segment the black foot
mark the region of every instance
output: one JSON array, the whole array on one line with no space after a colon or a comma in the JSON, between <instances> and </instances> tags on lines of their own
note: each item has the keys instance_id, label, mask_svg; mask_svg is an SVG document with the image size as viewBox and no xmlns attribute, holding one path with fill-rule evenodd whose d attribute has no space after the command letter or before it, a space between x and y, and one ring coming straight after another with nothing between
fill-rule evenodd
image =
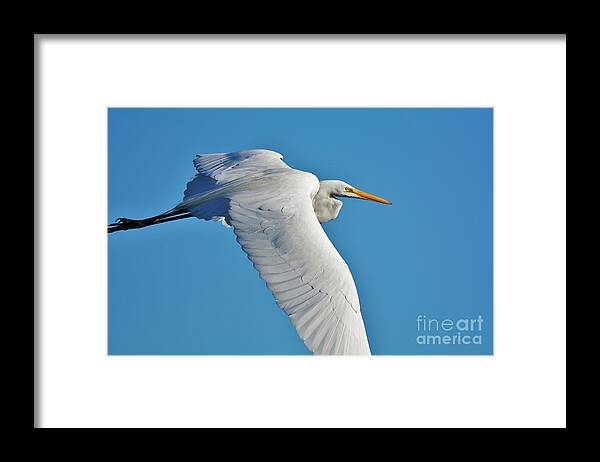
<instances>
[{"instance_id":1,"label":"black foot","mask_svg":"<svg viewBox=\"0 0 600 462\"><path fill-rule=\"evenodd\" d=\"M137 220L122 217L116 219L115 223L108 225L108 232L111 232L125 230L141 228L149 225L155 222L153 219Z\"/></svg>"},{"instance_id":2,"label":"black foot","mask_svg":"<svg viewBox=\"0 0 600 462\"><path fill-rule=\"evenodd\" d=\"M136 220L122 217L116 219L116 224L134 226L137 224L141 224L144 220Z\"/></svg>"}]
</instances>

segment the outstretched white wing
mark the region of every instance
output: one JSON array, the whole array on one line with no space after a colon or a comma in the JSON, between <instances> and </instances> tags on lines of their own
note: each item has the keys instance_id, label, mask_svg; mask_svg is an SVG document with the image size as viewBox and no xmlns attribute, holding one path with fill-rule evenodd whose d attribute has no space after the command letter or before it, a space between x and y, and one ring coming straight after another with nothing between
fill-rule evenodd
<instances>
[{"instance_id":1,"label":"outstretched white wing","mask_svg":"<svg viewBox=\"0 0 600 462\"><path fill-rule=\"evenodd\" d=\"M236 180L250 179L267 171L271 171L275 169L290 169L282 160L283 156L276 152L268 150L248 150L236 152L199 155L193 161L198 173L187 183L183 201L173 210L182 208L188 210L197 218L220 221L227 225L229 221L228 210L228 200L223 197L215 197L210 200L206 200L206 194L213 192L224 185Z\"/></svg>"},{"instance_id":2,"label":"outstretched white wing","mask_svg":"<svg viewBox=\"0 0 600 462\"><path fill-rule=\"evenodd\" d=\"M226 186L219 195L227 201L227 222L233 226L238 241L273 294L278 305L284 310L307 347L316 354L368 355L370 352L355 285L349 268L326 235L313 210L312 197L320 187L315 175L288 168L277 153L260 151L259 157L252 158L252 152L236 167L235 153L229 163L225 155L199 157L196 163L199 173L214 179L218 185L236 184L230 189Z\"/></svg>"}]
</instances>

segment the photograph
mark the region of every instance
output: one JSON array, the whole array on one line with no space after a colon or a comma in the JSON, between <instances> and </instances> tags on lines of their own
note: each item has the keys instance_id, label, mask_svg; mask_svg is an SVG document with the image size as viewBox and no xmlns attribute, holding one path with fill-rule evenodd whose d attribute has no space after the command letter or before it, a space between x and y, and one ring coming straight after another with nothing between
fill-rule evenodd
<instances>
[{"instance_id":1,"label":"photograph","mask_svg":"<svg viewBox=\"0 0 600 462\"><path fill-rule=\"evenodd\" d=\"M108 108L109 275L108 324L108 352L112 355L421 355L493 355L493 108L226 108Z\"/></svg>"}]
</instances>

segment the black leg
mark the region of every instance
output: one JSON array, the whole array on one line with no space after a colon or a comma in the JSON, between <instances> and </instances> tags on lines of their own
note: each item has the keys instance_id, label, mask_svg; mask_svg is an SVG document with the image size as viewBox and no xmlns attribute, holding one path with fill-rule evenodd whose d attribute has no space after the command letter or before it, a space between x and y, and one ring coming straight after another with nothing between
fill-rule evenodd
<instances>
[{"instance_id":1,"label":"black leg","mask_svg":"<svg viewBox=\"0 0 600 462\"><path fill-rule=\"evenodd\" d=\"M138 220L126 218L118 218L116 222L108 225L108 233L125 230L143 228L151 225L192 217L191 213L186 210L178 210L164 214L144 219Z\"/></svg>"}]
</instances>

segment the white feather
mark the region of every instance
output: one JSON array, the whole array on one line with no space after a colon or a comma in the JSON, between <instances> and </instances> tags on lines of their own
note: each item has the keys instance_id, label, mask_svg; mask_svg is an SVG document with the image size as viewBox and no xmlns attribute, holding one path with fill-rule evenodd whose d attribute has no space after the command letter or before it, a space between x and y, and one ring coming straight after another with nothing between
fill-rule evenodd
<instances>
[{"instance_id":1,"label":"white feather","mask_svg":"<svg viewBox=\"0 0 600 462\"><path fill-rule=\"evenodd\" d=\"M198 173L188 184L183 200L175 209L189 209L197 218L220 220L232 226L238 241L271 291L278 305L284 310L306 346L316 354L369 355L370 350L363 321L357 292L350 270L323 230L314 208L320 185L319 180L312 174L292 169L283 162L280 154L266 149L199 156L194 160Z\"/></svg>"}]
</instances>

